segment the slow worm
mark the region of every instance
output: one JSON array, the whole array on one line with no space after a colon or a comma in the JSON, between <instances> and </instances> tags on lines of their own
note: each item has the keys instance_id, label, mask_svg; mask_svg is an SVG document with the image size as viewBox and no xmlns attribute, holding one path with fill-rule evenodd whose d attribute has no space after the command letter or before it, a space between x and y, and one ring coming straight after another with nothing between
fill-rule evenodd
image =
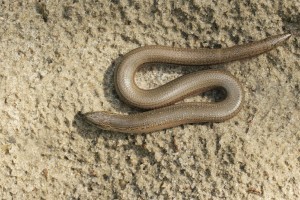
<instances>
[{"instance_id":1,"label":"slow worm","mask_svg":"<svg viewBox=\"0 0 300 200\"><path fill-rule=\"evenodd\" d=\"M291 34L283 34L272 36L262 40L246 44L226 48L216 49L193 49L173 48L162 46L146 46L135 49L126 54L120 64L116 69L114 79L117 92L121 99L130 105L148 110L140 113L125 115L114 114L106 112L92 112L83 114L87 121L103 129L127 133L146 133L160 130L188 123L213 122L220 122L231 118L237 114L241 108L244 96L242 87L238 80L226 71L222 70L209 70L187 74L154 89L146 90L139 88L134 81L134 77L137 70L145 63L169 63L187 65L207 65L223 63L252 57L261 54L270 50L281 44L291 36ZM173 104L189 96L197 93L201 93L216 87L222 87L226 92L226 97L223 101L211 103L207 102L194 102Z\"/></svg>"}]
</instances>

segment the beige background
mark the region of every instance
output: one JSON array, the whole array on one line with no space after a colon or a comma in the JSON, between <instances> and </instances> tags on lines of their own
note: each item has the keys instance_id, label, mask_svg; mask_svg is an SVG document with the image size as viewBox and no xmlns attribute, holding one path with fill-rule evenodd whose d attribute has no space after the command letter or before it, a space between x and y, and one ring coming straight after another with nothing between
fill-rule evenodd
<instances>
[{"instance_id":1,"label":"beige background","mask_svg":"<svg viewBox=\"0 0 300 200\"><path fill-rule=\"evenodd\" d=\"M300 199L300 151L299 147L300 133L300 95L299 91L300 75L300 36L294 36L284 45L268 53L255 58L217 66L228 70L243 83L246 95L245 104L237 117L223 123L186 125L145 135L133 136L99 130L87 124L77 115L78 110L84 112L103 110L119 113L137 112L120 102L113 88L112 79L113 70L125 53L140 46L157 44L170 46L194 48L206 47L211 48L227 47L257 40L292 29L300 29L299 0L267 0L245 1L232 0L218 1L165 1L161 0L145 1L130 0L92 1L75 0L63 1L17 1L1 0L0 5L0 199ZM137 82L142 88L152 88L196 69L154 65L138 73ZM201 95L191 100L203 99Z\"/></svg>"}]
</instances>

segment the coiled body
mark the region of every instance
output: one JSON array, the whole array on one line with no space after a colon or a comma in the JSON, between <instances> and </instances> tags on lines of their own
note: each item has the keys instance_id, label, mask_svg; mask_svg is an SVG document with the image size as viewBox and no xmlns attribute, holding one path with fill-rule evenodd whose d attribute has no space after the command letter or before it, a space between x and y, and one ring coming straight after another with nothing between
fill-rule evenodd
<instances>
[{"instance_id":1,"label":"coiled body","mask_svg":"<svg viewBox=\"0 0 300 200\"><path fill-rule=\"evenodd\" d=\"M123 60L116 70L114 80L117 92L121 99L132 106L138 107L149 110L141 113L126 115L120 115L104 112L93 112L84 114L85 118L91 123L103 129L128 133L147 133L188 123L211 122L218 122L226 120L237 114L241 107L243 102L243 90L241 84L231 75L228 72L220 70L208 70L185 75L157 88L149 90L143 90L136 85L134 78L136 71L145 63L170 63L188 65L203 65L223 63L255 56L268 51L272 49L290 37L290 34L281 34L264 39L256 42L220 49L193 49L172 48L161 46L149 46L138 48L128 53L124 56ZM214 103L203 102L195 103L182 103L171 105L179 101L188 96L209 90L216 87L221 87L226 90L227 96L223 101Z\"/></svg>"}]
</instances>

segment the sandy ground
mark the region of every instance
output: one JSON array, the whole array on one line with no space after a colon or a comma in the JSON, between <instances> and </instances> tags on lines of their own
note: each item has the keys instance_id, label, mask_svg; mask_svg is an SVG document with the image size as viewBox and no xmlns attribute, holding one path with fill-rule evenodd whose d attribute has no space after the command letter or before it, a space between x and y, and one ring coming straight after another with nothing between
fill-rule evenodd
<instances>
[{"instance_id":1,"label":"sandy ground","mask_svg":"<svg viewBox=\"0 0 300 200\"><path fill-rule=\"evenodd\" d=\"M231 46L265 38L300 26L300 2L296 0L276 1L272 0L242 1L235 0L215 1L187 1L137 0L85 1L80 0L58 1L41 1L1 0L0 6L0 194L1 199L300 199L300 151L299 147L300 133L300 62L300 38L295 36L282 46L268 53L252 59L216 66L227 69L242 82L246 93L245 105L236 117L223 123L214 123L186 125L149 134L135 136L99 130L87 124L77 115L78 111L85 112L103 110L118 113L137 112L118 100L112 81L113 70L125 53L137 47L156 44L192 48L217 48ZM168 66L154 65L140 71L136 80L142 88L152 88L196 69Z\"/></svg>"}]
</instances>

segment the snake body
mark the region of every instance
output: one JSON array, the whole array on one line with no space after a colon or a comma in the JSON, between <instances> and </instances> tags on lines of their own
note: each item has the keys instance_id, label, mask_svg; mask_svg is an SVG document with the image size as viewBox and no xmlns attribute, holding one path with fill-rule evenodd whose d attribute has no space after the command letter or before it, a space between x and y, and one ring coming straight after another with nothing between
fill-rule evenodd
<instances>
[{"instance_id":1,"label":"snake body","mask_svg":"<svg viewBox=\"0 0 300 200\"><path fill-rule=\"evenodd\" d=\"M103 129L108 130L127 133L146 133L160 130L188 123L213 122L220 122L231 118L237 114L241 108L244 98L242 86L237 79L224 70L207 70L189 74L182 76L155 89L145 90L138 87L134 80L135 73L144 63L169 63L187 65L207 65L223 63L252 57L261 54L270 50L281 44L291 36L291 34L282 34L269 37L262 40L250 43L226 48L216 49L193 49L173 48L162 46L147 46L138 48L127 53L120 64L116 69L114 79L117 93L123 101L133 106L148 110L144 112L126 115L122 115L105 112L92 112L83 114L87 121ZM226 92L226 97L223 101L211 103L207 102L174 103L194 94L204 92L216 87L222 87Z\"/></svg>"}]
</instances>

